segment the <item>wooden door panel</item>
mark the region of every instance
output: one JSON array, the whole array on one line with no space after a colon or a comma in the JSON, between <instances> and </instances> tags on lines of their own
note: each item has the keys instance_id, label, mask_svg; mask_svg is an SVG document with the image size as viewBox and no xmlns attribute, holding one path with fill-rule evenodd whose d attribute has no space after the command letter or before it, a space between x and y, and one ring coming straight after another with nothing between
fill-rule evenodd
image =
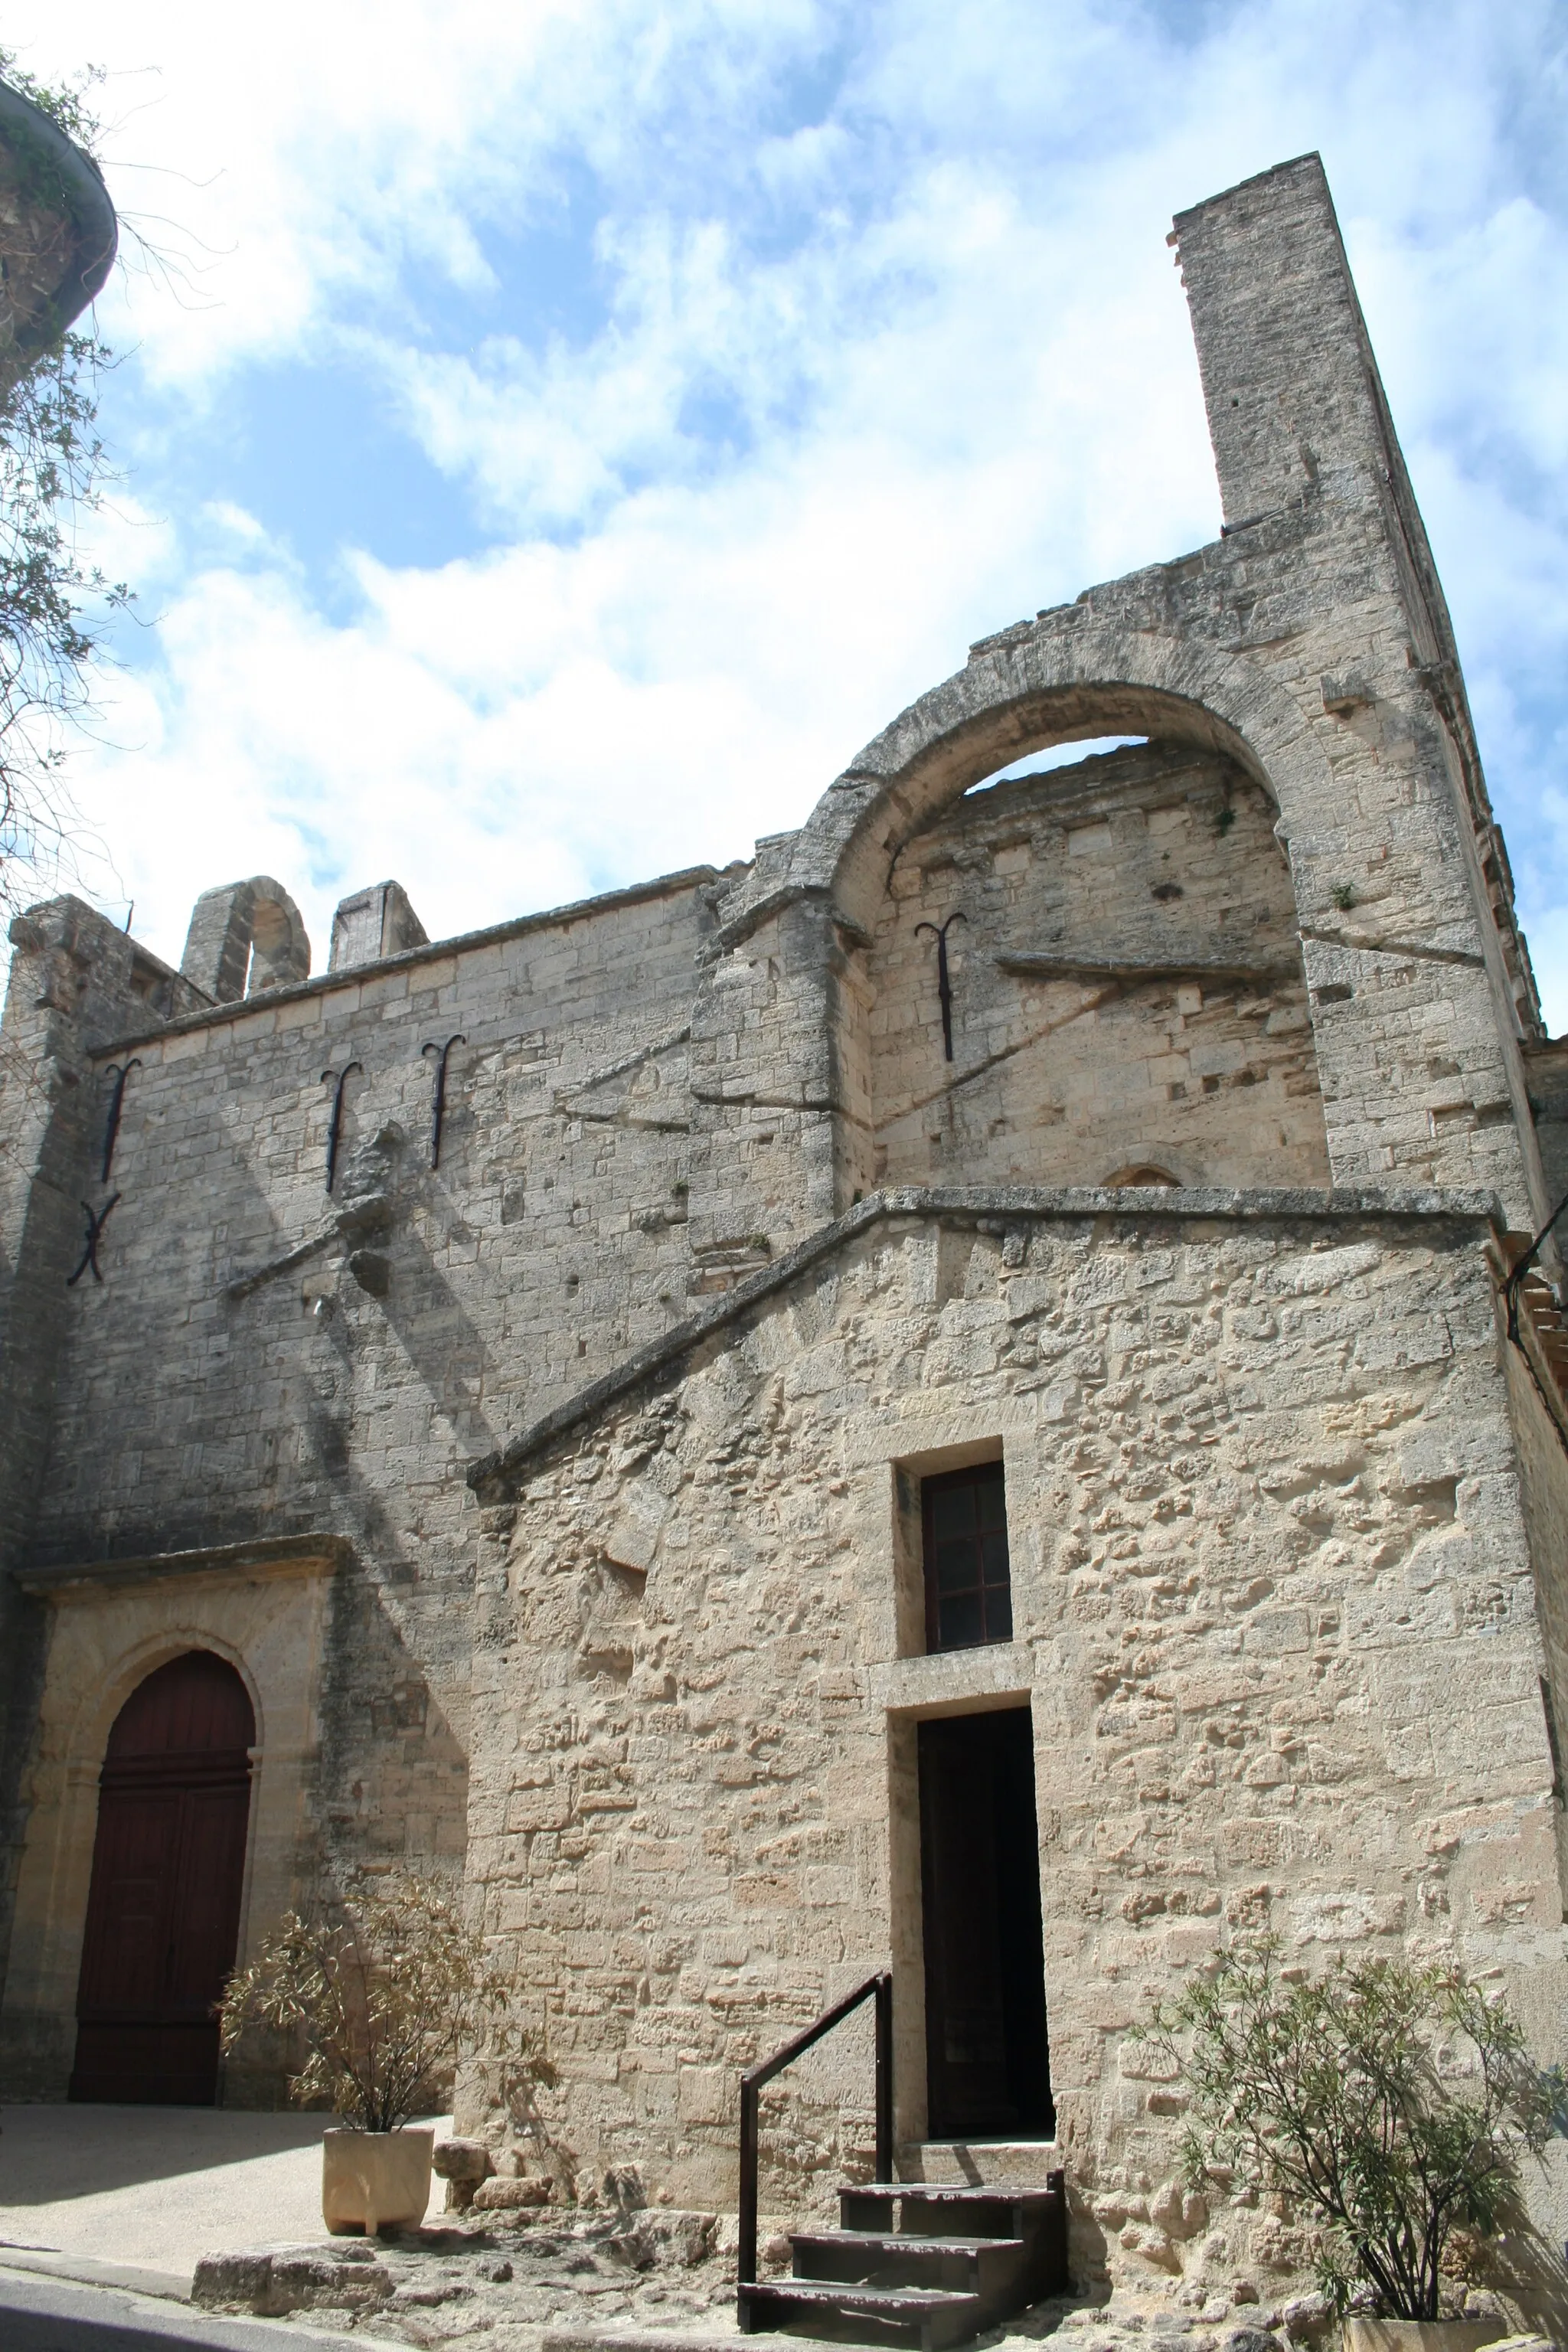
<instances>
[{"instance_id":1,"label":"wooden door panel","mask_svg":"<svg viewBox=\"0 0 1568 2352\"><path fill-rule=\"evenodd\" d=\"M101 1791L78 2011L155 2015L163 1986L170 1907L180 1842L182 1802L180 1793L105 1789Z\"/></svg>"},{"instance_id":2,"label":"wooden door panel","mask_svg":"<svg viewBox=\"0 0 1568 2352\"><path fill-rule=\"evenodd\" d=\"M209 2106L213 2105L219 2053L216 2023L182 2026L130 2022L94 2022L84 2019L79 2022L76 2059L70 2087L71 2099L96 2103Z\"/></svg>"},{"instance_id":3,"label":"wooden door panel","mask_svg":"<svg viewBox=\"0 0 1568 2352\"><path fill-rule=\"evenodd\" d=\"M255 1720L243 1684L233 1669L212 1654L195 1651L153 1672L128 1699L110 1732L101 1781L78 2005L79 2031L71 2098L138 2103L211 2105L216 2095L219 2050L214 2010L236 1956L249 1810L249 1756Z\"/></svg>"},{"instance_id":4,"label":"wooden door panel","mask_svg":"<svg viewBox=\"0 0 1568 2352\"><path fill-rule=\"evenodd\" d=\"M171 1939L169 1969L165 1988L166 2013L188 2012L205 2019L219 1998L235 1959L249 1801L248 1786L189 1792L184 1798L180 1862L174 1912L179 1930Z\"/></svg>"}]
</instances>

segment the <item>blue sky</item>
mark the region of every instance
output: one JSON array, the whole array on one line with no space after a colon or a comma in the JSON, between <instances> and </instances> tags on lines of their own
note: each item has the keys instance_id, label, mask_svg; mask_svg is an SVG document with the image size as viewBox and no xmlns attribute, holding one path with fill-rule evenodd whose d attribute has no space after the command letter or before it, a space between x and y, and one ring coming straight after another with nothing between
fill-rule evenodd
<instances>
[{"instance_id":1,"label":"blue sky","mask_svg":"<svg viewBox=\"0 0 1568 2352\"><path fill-rule=\"evenodd\" d=\"M8 8L0 37L42 78L100 63L109 182L134 236L99 315L124 361L104 386L100 421L124 474L96 551L140 593L73 788L98 842L79 882L172 960L201 887L267 870L295 892L322 961L332 903L350 888L395 875L436 937L693 861L746 856L755 835L798 824L846 758L984 633L1093 583L1212 539L1220 519L1184 303L1164 239L1172 213L1285 156L1321 148L1450 602L1552 1028L1568 1028L1568 26L1543 0L1248 0L1135 5L1125 0L679 0L276 5L261 19L169 1L58 0Z\"/></svg>"}]
</instances>

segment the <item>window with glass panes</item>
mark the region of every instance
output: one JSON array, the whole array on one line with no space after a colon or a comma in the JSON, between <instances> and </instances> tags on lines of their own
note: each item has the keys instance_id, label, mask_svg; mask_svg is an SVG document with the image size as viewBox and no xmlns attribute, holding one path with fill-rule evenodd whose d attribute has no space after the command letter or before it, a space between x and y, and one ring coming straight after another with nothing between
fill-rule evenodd
<instances>
[{"instance_id":1,"label":"window with glass panes","mask_svg":"<svg viewBox=\"0 0 1568 2352\"><path fill-rule=\"evenodd\" d=\"M927 1639L929 1651L949 1650L1009 1640L1013 1630L1003 1464L993 1462L922 1481Z\"/></svg>"}]
</instances>

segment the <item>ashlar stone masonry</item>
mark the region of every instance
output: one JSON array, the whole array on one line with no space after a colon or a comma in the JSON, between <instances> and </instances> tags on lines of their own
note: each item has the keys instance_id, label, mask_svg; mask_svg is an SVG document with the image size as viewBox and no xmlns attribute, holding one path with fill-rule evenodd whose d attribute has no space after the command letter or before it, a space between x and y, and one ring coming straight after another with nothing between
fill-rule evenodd
<instances>
[{"instance_id":1,"label":"ashlar stone masonry","mask_svg":"<svg viewBox=\"0 0 1568 2352\"><path fill-rule=\"evenodd\" d=\"M1306 1969L1347 1951L1456 1958L1509 1994L1544 2060L1563 2055L1564 1792L1556 1694L1568 1690L1568 1336L1556 1311L1552 1172L1567 1167L1560 1047L1545 1037L1444 604L1316 158L1304 156L1180 215L1173 240L1190 300L1226 521L1214 543L993 632L756 855L437 943L395 882L345 898L321 973L285 884L258 876L203 894L177 972L70 898L19 919L0 1045L0 1419L6 2095L58 2099L72 2079L85 1937L118 1864L98 1781L119 1711L160 1667L205 1650L242 1678L257 1724L235 1954L364 1870L405 1866L461 1883L540 2027L555 2073L539 2115L558 2184L634 2165L656 2200L733 2203L737 2075L875 1969L893 1970L899 2160L914 2178L1068 2176L1076 2278L1278 2300L1310 2251L1289 2218L1175 2187L1181 2097L1131 2036L1151 2005L1237 1933L1268 1927ZM869 2041L852 2026L779 2084L764 2108L764 2204L805 2212L871 2148ZM938 1757L966 1755L985 1788L985 1901L944 1895ZM224 2100L280 2098L284 2053L256 2046L213 2078ZM951 1512L973 1526L971 1616L944 1614ZM988 1904L1015 1922L970 1956L980 1991L958 2017L952 1958ZM1025 2116L1002 2130L954 2125L963 2068ZM483 2066L458 2087L465 2126L505 2139ZM1543 2245L1568 2236L1560 2166L1531 2185ZM1007 2037L1044 1993L1046 2048ZM149 1979L136 2032L175 2031ZM1121 747L1043 766L1035 755L1111 738Z\"/></svg>"}]
</instances>

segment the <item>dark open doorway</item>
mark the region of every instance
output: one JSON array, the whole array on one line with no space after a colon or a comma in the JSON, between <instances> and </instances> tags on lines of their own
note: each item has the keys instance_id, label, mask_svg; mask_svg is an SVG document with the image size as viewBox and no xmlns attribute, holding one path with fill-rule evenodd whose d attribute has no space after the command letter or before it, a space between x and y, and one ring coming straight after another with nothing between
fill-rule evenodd
<instances>
[{"instance_id":1,"label":"dark open doorway","mask_svg":"<svg viewBox=\"0 0 1568 2352\"><path fill-rule=\"evenodd\" d=\"M923 1722L918 1727L928 2076L928 2135L933 2139L1050 2137L1056 2122L1049 2084L1031 1718L1027 1707Z\"/></svg>"},{"instance_id":2,"label":"dark open doorway","mask_svg":"<svg viewBox=\"0 0 1568 2352\"><path fill-rule=\"evenodd\" d=\"M68 2094L75 2100L211 2106L217 2092L218 2030L213 2012L236 1957L247 1843L254 1714L243 1683L232 1666L210 1653L193 1650L148 1675L124 1704L110 1732L102 1775L79 1995L76 2062Z\"/></svg>"}]
</instances>

